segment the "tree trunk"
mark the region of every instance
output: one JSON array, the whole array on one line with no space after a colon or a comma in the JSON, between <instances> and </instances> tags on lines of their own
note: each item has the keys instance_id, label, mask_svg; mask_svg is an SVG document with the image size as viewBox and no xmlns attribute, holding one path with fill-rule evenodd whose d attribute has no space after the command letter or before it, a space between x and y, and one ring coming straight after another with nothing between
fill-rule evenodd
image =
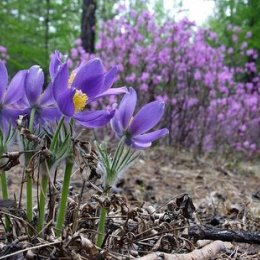
<instances>
[{"instance_id":1,"label":"tree trunk","mask_svg":"<svg viewBox=\"0 0 260 260\"><path fill-rule=\"evenodd\" d=\"M82 45L86 52L90 53L94 53L95 51L95 37L96 13L97 4L96 0L83 0L82 9L81 30L81 35Z\"/></svg>"}]
</instances>

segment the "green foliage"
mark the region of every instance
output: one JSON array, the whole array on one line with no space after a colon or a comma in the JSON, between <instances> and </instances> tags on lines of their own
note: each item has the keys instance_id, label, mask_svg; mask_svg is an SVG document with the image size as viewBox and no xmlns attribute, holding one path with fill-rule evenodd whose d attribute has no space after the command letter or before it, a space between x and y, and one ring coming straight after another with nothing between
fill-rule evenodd
<instances>
[{"instance_id":1,"label":"green foliage","mask_svg":"<svg viewBox=\"0 0 260 260\"><path fill-rule=\"evenodd\" d=\"M181 9L183 5L183 1L181 0L175 0L171 2L171 13L168 12L165 7L165 3L164 0L154 0L152 1L153 5L153 8L157 23L161 25L167 20L172 19L174 20L174 15ZM173 18L172 16L173 14Z\"/></svg>"},{"instance_id":2,"label":"green foliage","mask_svg":"<svg viewBox=\"0 0 260 260\"><path fill-rule=\"evenodd\" d=\"M156 17L156 20L160 23L162 22L163 18L167 17L166 16L164 4L164 1L162 0L155 0L154 4L154 8Z\"/></svg>"},{"instance_id":3,"label":"green foliage","mask_svg":"<svg viewBox=\"0 0 260 260\"><path fill-rule=\"evenodd\" d=\"M103 173L105 177L104 182L105 189L112 186L115 185L116 182L120 174L126 170L140 155L140 152L133 150L132 149L128 147L126 148L124 144L125 140L126 139L122 138L117 147L112 157L107 150L107 148L102 145L96 143L96 145L100 162L100 166Z\"/></svg>"},{"instance_id":4,"label":"green foliage","mask_svg":"<svg viewBox=\"0 0 260 260\"><path fill-rule=\"evenodd\" d=\"M46 0L42 1L34 0L25 0L21 1L17 0L2 0L0 3L0 44L6 46L8 49L10 57L9 64L9 70L11 74L20 69L24 69L34 64L38 64L43 67L47 72L50 53L56 49L58 49L64 52L70 48L74 40L80 33L80 0L66 0L62 1L58 0Z\"/></svg>"},{"instance_id":5,"label":"green foliage","mask_svg":"<svg viewBox=\"0 0 260 260\"><path fill-rule=\"evenodd\" d=\"M119 0L109 0L111 1L103 0L97 0L97 16L98 20L101 19L104 21L111 19L116 15L115 5L119 3L121 1Z\"/></svg>"},{"instance_id":6,"label":"green foliage","mask_svg":"<svg viewBox=\"0 0 260 260\"><path fill-rule=\"evenodd\" d=\"M10 58L8 61L9 72L11 76L17 71L21 69L26 69L35 64L40 65L44 70L46 76L48 72L49 55L56 49L66 53L74 45L74 40L80 36L80 29L82 6L82 0L22 0L0 0L0 45L7 47ZM126 4L130 10L134 10L138 13L144 10L152 9L154 10L158 21L163 21L167 17L162 0L151 1L146 1L132 0L127 3L121 0L113 0L109 1L103 0L97 0L97 21L96 30L100 30L99 25L99 21L105 21L112 18L117 15L117 7L121 4ZM174 1L180 3L180 0Z\"/></svg>"},{"instance_id":7,"label":"green foliage","mask_svg":"<svg viewBox=\"0 0 260 260\"><path fill-rule=\"evenodd\" d=\"M252 36L249 40L248 38L249 48L260 50L260 43L259 39L260 31L260 21L259 17L260 9L260 0L227 0L225 1L215 1L216 6L215 10L215 14L210 20L210 25L213 30L217 32L223 42L228 46L232 46L232 32L228 31L227 26L231 24L241 27L242 33L246 34L248 31L252 32Z\"/></svg>"}]
</instances>

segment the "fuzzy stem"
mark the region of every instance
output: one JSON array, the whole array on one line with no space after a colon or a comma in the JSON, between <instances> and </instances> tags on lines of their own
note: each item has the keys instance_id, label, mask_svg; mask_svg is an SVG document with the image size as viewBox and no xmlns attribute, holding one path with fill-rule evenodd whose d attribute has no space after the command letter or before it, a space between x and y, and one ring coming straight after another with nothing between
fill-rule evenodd
<instances>
[{"instance_id":1,"label":"fuzzy stem","mask_svg":"<svg viewBox=\"0 0 260 260\"><path fill-rule=\"evenodd\" d=\"M65 215L67 207L67 200L69 193L70 178L71 176L73 165L73 160L70 156L69 158L67 158L65 170L64 179L62 187L62 191L58 213L56 225L56 235L59 236L60 236L64 222Z\"/></svg>"},{"instance_id":2,"label":"fuzzy stem","mask_svg":"<svg viewBox=\"0 0 260 260\"><path fill-rule=\"evenodd\" d=\"M8 187L6 175L5 171L0 171L1 186L2 190L2 196L3 200L7 200L8 198ZM5 220L6 230L9 231L11 227L10 225L11 225L8 215L7 217L6 215Z\"/></svg>"},{"instance_id":3,"label":"fuzzy stem","mask_svg":"<svg viewBox=\"0 0 260 260\"><path fill-rule=\"evenodd\" d=\"M41 179L40 193L39 210L39 214L37 230L38 232L42 231L42 230L44 226L45 208L46 198L47 194L47 190L49 178L48 173L48 166L46 161L43 161L41 164L40 168L41 172L42 180Z\"/></svg>"},{"instance_id":4,"label":"fuzzy stem","mask_svg":"<svg viewBox=\"0 0 260 260\"><path fill-rule=\"evenodd\" d=\"M29 126L29 130L32 134L33 129L33 125L35 117L36 109L34 108L32 108L30 115Z\"/></svg>"},{"instance_id":5,"label":"fuzzy stem","mask_svg":"<svg viewBox=\"0 0 260 260\"><path fill-rule=\"evenodd\" d=\"M30 172L26 170L26 201L27 217L30 223L33 219L33 212L32 193L32 178ZM34 107L31 111L30 115L29 126L29 130L32 134L33 130L33 126L35 115L36 110ZM30 153L29 153L25 155L25 167L27 167L31 157Z\"/></svg>"},{"instance_id":6,"label":"fuzzy stem","mask_svg":"<svg viewBox=\"0 0 260 260\"><path fill-rule=\"evenodd\" d=\"M1 182L2 194L3 200L9 199L8 198L8 186L7 182L6 173L3 171L1 171L0 174L1 178Z\"/></svg>"},{"instance_id":7,"label":"fuzzy stem","mask_svg":"<svg viewBox=\"0 0 260 260\"><path fill-rule=\"evenodd\" d=\"M64 116L62 116L59 122L53 137L50 147L50 151L54 151L53 150L55 147L57 143L58 138L60 130L63 124L64 120Z\"/></svg>"},{"instance_id":8,"label":"fuzzy stem","mask_svg":"<svg viewBox=\"0 0 260 260\"><path fill-rule=\"evenodd\" d=\"M96 241L96 245L99 247L103 246L102 245L105 231L105 226L107 213L107 209L103 207L101 207L100 214L99 222L98 227L98 233Z\"/></svg>"},{"instance_id":9,"label":"fuzzy stem","mask_svg":"<svg viewBox=\"0 0 260 260\"><path fill-rule=\"evenodd\" d=\"M32 179L30 175L30 171L29 173L26 169L26 205L27 213L27 217L30 223L33 219L33 215L32 198ZM28 162L28 159L25 161Z\"/></svg>"}]
</instances>

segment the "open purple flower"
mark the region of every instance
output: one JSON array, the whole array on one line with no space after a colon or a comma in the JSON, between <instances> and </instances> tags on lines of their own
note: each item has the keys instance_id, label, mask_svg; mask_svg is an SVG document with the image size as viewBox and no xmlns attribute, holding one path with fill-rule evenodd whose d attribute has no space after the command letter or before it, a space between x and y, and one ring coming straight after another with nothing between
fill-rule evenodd
<instances>
[{"instance_id":1,"label":"open purple flower","mask_svg":"<svg viewBox=\"0 0 260 260\"><path fill-rule=\"evenodd\" d=\"M85 126L94 128L102 126L109 122L114 115L115 110L109 111L106 110L90 111L86 109L86 105L102 97L110 95L115 95L128 92L126 88L119 88L111 89L112 85L116 81L117 71L116 66L106 73L101 62L99 59L93 59L88 62L80 66L69 75L68 67L67 63L62 64L55 77L53 83L53 94L55 99L62 114L68 117L72 117L77 120L81 124Z\"/></svg>"},{"instance_id":2,"label":"open purple flower","mask_svg":"<svg viewBox=\"0 0 260 260\"><path fill-rule=\"evenodd\" d=\"M38 65L34 65L27 71L24 85L25 95L23 101L25 108L25 113L30 115L31 110L35 108L35 122L40 123L38 122L44 123L46 120L51 121L58 119L62 115L56 105L56 103L53 97L52 86L50 85L46 88L44 92L42 92L43 88L44 80L44 74L42 70Z\"/></svg>"},{"instance_id":3,"label":"open purple flower","mask_svg":"<svg viewBox=\"0 0 260 260\"><path fill-rule=\"evenodd\" d=\"M26 71L20 71L13 77L8 86L8 75L6 67L4 63L0 61L0 124L3 131L6 132L9 126L9 123L15 123L16 120L21 112L20 102L24 95L24 84L26 73Z\"/></svg>"},{"instance_id":4,"label":"open purple flower","mask_svg":"<svg viewBox=\"0 0 260 260\"><path fill-rule=\"evenodd\" d=\"M153 128L160 120L163 114L164 110L164 103L157 101L152 102L147 104L143 106L137 114L133 118L133 114L136 106L137 96L135 90L132 88L130 88L128 93L124 96L118 108L114 117L111 121L112 127L114 131L119 138L125 137L126 139L125 143L133 148L142 149L150 147L152 144L152 142L168 134L170 132L165 128L147 133L146 132Z\"/></svg>"}]
</instances>

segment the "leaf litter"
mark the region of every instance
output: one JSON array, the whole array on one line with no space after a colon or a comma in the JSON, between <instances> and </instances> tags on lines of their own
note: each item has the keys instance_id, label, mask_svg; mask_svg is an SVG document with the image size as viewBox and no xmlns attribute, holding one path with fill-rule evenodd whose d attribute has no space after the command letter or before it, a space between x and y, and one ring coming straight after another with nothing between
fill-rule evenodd
<instances>
[{"instance_id":1,"label":"leaf litter","mask_svg":"<svg viewBox=\"0 0 260 260\"><path fill-rule=\"evenodd\" d=\"M62 181L62 172L58 173L59 181L50 193L49 204L46 214L49 221L44 228L44 237L40 237L34 227L36 223L28 223L24 209L18 207L16 200L0 201L0 211L2 222L0 229L0 259L133 259L138 258L145 259L260 259L260 246L257 242L260 231L260 219L259 176L235 163L218 158L213 159L209 157L196 158L191 153L180 151L174 151L164 147L158 147L151 151L147 151L139 162L130 168L128 173L120 179L109 195L102 188L99 174L92 171L85 176L77 173L73 175L66 219L66 223L61 237L56 239L52 215L56 213L59 196L59 186ZM253 234L255 240L246 240L242 243L235 240L230 242L222 241L216 238L210 240L206 238L200 239L203 228L211 234L221 231L223 236L226 231L239 232L240 236ZM104 241L100 249L95 244L97 230L99 211L101 207L105 207L108 211ZM20 178L20 171L11 169L9 187L10 193L19 194ZM12 224L12 230L6 234L4 230L4 216L8 216Z\"/></svg>"}]
</instances>

